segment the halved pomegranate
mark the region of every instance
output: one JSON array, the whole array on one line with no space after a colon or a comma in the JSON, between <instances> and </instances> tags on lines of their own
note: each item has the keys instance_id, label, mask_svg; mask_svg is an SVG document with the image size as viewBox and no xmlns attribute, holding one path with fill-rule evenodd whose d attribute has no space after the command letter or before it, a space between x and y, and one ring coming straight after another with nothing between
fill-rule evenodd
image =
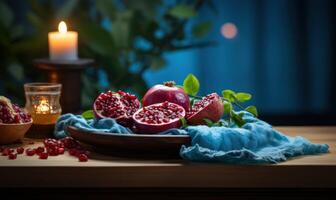
<instances>
[{"instance_id":1,"label":"halved pomegranate","mask_svg":"<svg viewBox=\"0 0 336 200\"><path fill-rule=\"evenodd\" d=\"M190 106L189 96L185 93L183 89L180 88L175 86L175 82L171 81L167 82L165 82L164 85L159 84L154 86L147 91L143 98L143 106L147 106L158 103L161 103L165 101L171 102L177 104L181 106L187 111L189 110Z\"/></svg>"},{"instance_id":2,"label":"halved pomegranate","mask_svg":"<svg viewBox=\"0 0 336 200\"><path fill-rule=\"evenodd\" d=\"M93 109L96 117L100 119L103 118L114 118L119 123L128 126L131 124L132 120L132 116L140 107L140 103L136 96L122 91L115 92L109 91L105 93L102 93L98 96L93 105Z\"/></svg>"},{"instance_id":3,"label":"halved pomegranate","mask_svg":"<svg viewBox=\"0 0 336 200\"><path fill-rule=\"evenodd\" d=\"M153 134L165 131L172 128L179 128L181 125L180 119L185 117L185 111L183 107L174 103L166 101L161 103L154 104L143 108L134 113L133 118L137 133Z\"/></svg>"},{"instance_id":4,"label":"halved pomegranate","mask_svg":"<svg viewBox=\"0 0 336 200\"><path fill-rule=\"evenodd\" d=\"M189 112L187 112L186 121L187 119L188 124L197 125L206 124L204 120L204 119L208 119L214 122L216 122L221 118L224 113L224 107L221 99L218 94L214 93L213 93L204 97L199 101L194 104Z\"/></svg>"},{"instance_id":5,"label":"halved pomegranate","mask_svg":"<svg viewBox=\"0 0 336 200\"><path fill-rule=\"evenodd\" d=\"M31 116L23 109L18 106L19 105L13 104L12 104L10 100L7 98L3 96L0 96L0 125L1 123L6 124L19 124L31 122L32 120Z\"/></svg>"}]
</instances>

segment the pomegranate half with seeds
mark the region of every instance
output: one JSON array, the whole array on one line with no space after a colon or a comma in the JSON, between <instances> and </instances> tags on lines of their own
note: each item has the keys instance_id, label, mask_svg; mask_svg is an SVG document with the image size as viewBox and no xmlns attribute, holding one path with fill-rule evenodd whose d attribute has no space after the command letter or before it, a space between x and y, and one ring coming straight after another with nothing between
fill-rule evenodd
<instances>
[{"instance_id":1,"label":"pomegranate half with seeds","mask_svg":"<svg viewBox=\"0 0 336 200\"><path fill-rule=\"evenodd\" d=\"M175 82L171 81L169 81L164 83L164 85L159 84L154 86L147 91L143 98L142 103L143 101L143 106L147 106L158 103L162 103L162 102L166 101L177 104L181 106L187 111L189 110L190 106L189 96L185 93L183 89L175 86Z\"/></svg>"},{"instance_id":2,"label":"pomegranate half with seeds","mask_svg":"<svg viewBox=\"0 0 336 200\"><path fill-rule=\"evenodd\" d=\"M186 111L182 106L167 101L160 103L154 104L143 108L134 113L133 118L137 133L149 134L153 134L165 131L172 128L179 128L181 125L180 119L185 117Z\"/></svg>"},{"instance_id":3,"label":"pomegranate half with seeds","mask_svg":"<svg viewBox=\"0 0 336 200\"><path fill-rule=\"evenodd\" d=\"M3 96L0 96L0 144L7 144L12 143L23 138L25 133L26 133L32 124L32 119L30 115L21 108L15 104L11 104L13 103L7 98Z\"/></svg>"},{"instance_id":4,"label":"pomegranate half with seeds","mask_svg":"<svg viewBox=\"0 0 336 200\"><path fill-rule=\"evenodd\" d=\"M213 93L204 97L199 101L195 103L187 114L186 119L188 123L188 124L197 125L206 124L204 120L204 119L208 119L214 122L217 122L221 118L224 113L224 108L223 103L221 99L218 94L214 93Z\"/></svg>"},{"instance_id":5,"label":"pomegranate half with seeds","mask_svg":"<svg viewBox=\"0 0 336 200\"><path fill-rule=\"evenodd\" d=\"M122 91L115 92L109 91L105 93L102 93L98 96L93 105L93 109L96 117L99 119L104 118L114 118L117 122L126 126L130 126L132 122L132 116L140 107L140 103L136 96Z\"/></svg>"},{"instance_id":6,"label":"pomegranate half with seeds","mask_svg":"<svg viewBox=\"0 0 336 200\"><path fill-rule=\"evenodd\" d=\"M16 104L12 104L10 100L7 98L3 96L0 96L0 125L1 123L6 124L15 124L26 123L31 122L32 119L30 115L17 105Z\"/></svg>"}]
</instances>

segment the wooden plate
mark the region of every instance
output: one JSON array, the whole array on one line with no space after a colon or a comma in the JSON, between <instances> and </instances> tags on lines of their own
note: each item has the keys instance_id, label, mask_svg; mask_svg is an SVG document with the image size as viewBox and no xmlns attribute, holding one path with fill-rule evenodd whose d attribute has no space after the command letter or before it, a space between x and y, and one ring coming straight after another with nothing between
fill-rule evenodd
<instances>
[{"instance_id":1,"label":"wooden plate","mask_svg":"<svg viewBox=\"0 0 336 200\"><path fill-rule=\"evenodd\" d=\"M190 136L186 135L170 135L130 134L104 133L97 133L85 131L80 130L70 125L67 130L70 136L79 141L83 143L88 144L103 153L130 154L153 154L178 155L181 145L186 145L190 144L191 140Z\"/></svg>"}]
</instances>

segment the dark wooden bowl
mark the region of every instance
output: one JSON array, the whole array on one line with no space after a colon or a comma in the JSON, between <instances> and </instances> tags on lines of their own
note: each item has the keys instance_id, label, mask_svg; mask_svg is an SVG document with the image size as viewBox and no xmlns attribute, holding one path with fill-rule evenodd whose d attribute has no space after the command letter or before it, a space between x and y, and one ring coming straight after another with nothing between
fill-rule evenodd
<instances>
[{"instance_id":1,"label":"dark wooden bowl","mask_svg":"<svg viewBox=\"0 0 336 200\"><path fill-rule=\"evenodd\" d=\"M150 154L173 155L178 155L181 145L186 145L190 144L191 140L190 136L186 135L170 135L130 134L105 133L101 132L101 133L88 132L80 130L72 126L68 126L67 130L70 136L79 141L86 144L90 145L100 152L104 153L113 154L135 154L133 155L140 154Z\"/></svg>"}]
</instances>

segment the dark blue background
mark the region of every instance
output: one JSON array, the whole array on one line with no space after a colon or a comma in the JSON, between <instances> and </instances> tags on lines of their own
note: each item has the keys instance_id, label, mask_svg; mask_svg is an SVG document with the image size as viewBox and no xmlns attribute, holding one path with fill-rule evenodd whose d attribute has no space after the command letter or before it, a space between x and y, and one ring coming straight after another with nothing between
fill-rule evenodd
<instances>
[{"instance_id":1,"label":"dark blue background","mask_svg":"<svg viewBox=\"0 0 336 200\"><path fill-rule=\"evenodd\" d=\"M213 11L206 9L200 13L202 19L213 19L213 28L207 39L216 41L218 45L201 49L172 53L166 55L169 60L168 67L160 71L154 72L149 72L145 74L147 80L150 85L171 79L181 83L188 73L195 73L201 82L201 93L220 92L224 87L239 91L248 91L254 95L253 102L264 116L277 123L284 121L293 121L316 124L326 120L332 123L336 123L334 112L336 86L335 79L335 16L334 11L335 3L330 0L214 0L217 11L217 16ZM228 22L234 23L238 29L238 35L233 39L227 39L222 36L220 30L221 26Z\"/></svg>"}]
</instances>

